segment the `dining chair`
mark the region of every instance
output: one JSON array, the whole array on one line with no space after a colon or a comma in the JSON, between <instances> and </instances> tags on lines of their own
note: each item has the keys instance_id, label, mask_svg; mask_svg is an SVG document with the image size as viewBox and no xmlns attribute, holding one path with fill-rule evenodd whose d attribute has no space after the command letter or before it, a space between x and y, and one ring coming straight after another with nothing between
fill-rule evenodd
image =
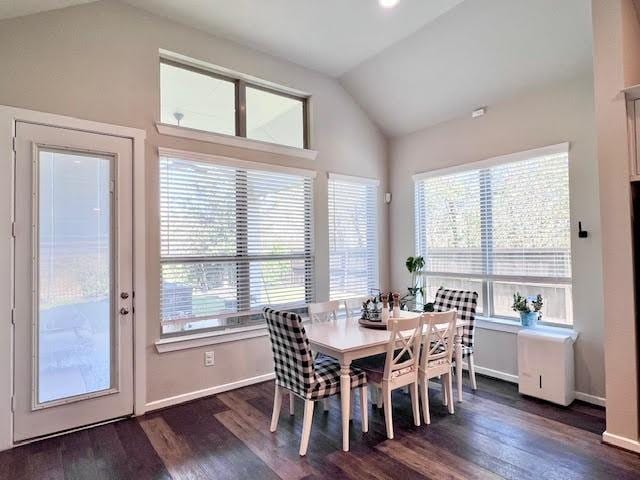
<instances>
[{"instance_id":1,"label":"dining chair","mask_svg":"<svg viewBox=\"0 0 640 480\"><path fill-rule=\"evenodd\" d=\"M441 286L436 293L434 303L434 310L437 312L445 312L455 308L457 319L462 322L467 322L463 328L462 341L462 356L467 358L469 373L472 389L476 391L477 387L475 372L475 363L473 354L474 350L474 327L478 298L478 293L470 291L447 289ZM455 358L453 362L456 368L462 368L462 365L455 365Z\"/></svg>"},{"instance_id":2,"label":"dining chair","mask_svg":"<svg viewBox=\"0 0 640 480\"><path fill-rule=\"evenodd\" d=\"M423 336L423 343L418 375L418 381L422 403L423 417L426 424L430 424L429 399L428 384L430 379L440 377L442 381L443 397L443 403L448 406L449 414L454 414L454 403L452 389L452 361L456 321L456 310L451 310L444 312L424 313L426 332Z\"/></svg>"},{"instance_id":3,"label":"dining chair","mask_svg":"<svg viewBox=\"0 0 640 480\"><path fill-rule=\"evenodd\" d=\"M377 355L354 361L354 365L366 373L368 382L381 391L383 399L386 429L388 439L394 439L391 395L393 390L409 386L415 426L420 426L419 400L418 393L418 372L424 320L422 315L413 319L394 319L390 321L387 327L390 333L386 354Z\"/></svg>"},{"instance_id":4,"label":"dining chair","mask_svg":"<svg viewBox=\"0 0 640 480\"><path fill-rule=\"evenodd\" d=\"M275 365L275 389L273 410L270 428L271 433L276 431L281 407L283 393L290 392L304 400L304 411L303 426L299 453L302 457L306 454L310 435L314 406L316 401L325 399L340 393L340 365L333 357L325 356L317 358L313 357L301 318L298 314L274 310L270 308L264 308L263 313L268 328ZM366 373L353 366L350 370L351 389L360 389L362 432L368 432L367 389L367 380Z\"/></svg>"},{"instance_id":5,"label":"dining chair","mask_svg":"<svg viewBox=\"0 0 640 480\"><path fill-rule=\"evenodd\" d=\"M345 299L344 302L345 310L347 318L359 318L362 310L362 305L367 299L372 298L369 296L363 296L359 297L354 297Z\"/></svg>"},{"instance_id":6,"label":"dining chair","mask_svg":"<svg viewBox=\"0 0 640 480\"><path fill-rule=\"evenodd\" d=\"M316 303L309 303L307 306L308 310L309 318L311 322L315 322L333 320L337 320L337 313L340 308L340 301L335 300L333 301L322 302Z\"/></svg>"}]
</instances>

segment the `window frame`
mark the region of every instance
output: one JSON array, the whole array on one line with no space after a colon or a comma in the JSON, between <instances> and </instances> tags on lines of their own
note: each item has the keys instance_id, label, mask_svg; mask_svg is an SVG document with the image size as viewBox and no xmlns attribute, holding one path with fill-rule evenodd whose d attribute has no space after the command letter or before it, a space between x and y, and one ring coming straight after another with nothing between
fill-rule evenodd
<instances>
[{"instance_id":1,"label":"window frame","mask_svg":"<svg viewBox=\"0 0 640 480\"><path fill-rule=\"evenodd\" d=\"M415 233L414 242L417 255L421 255L423 248L420 229L422 224L418 202L419 198L418 188L421 181L428 178L444 176L478 169L481 195L490 195L490 188L487 190L487 178L483 171L499 165L516 162L533 158L557 154L567 154L569 174L570 172L570 145L568 142L559 144L500 156L480 161L419 173L413 176L414 186L414 211ZM573 289L573 268L571 277L543 277L490 274L486 273L478 274L443 272L423 272L423 280L427 277L437 277L457 279L466 279L482 282L482 314L477 317L487 320L495 319L501 322L519 323L518 318L495 314L493 291L494 283L516 283L527 285L556 286L568 286ZM480 240L484 272L492 271L490 264L493 258L489 253L492 248L491 230L487 224L492 220L492 210L481 215ZM568 319L571 323L547 322L543 317L539 324L572 329L574 325L574 299L572 290L570 302L567 306ZM573 262L573 244L570 248L572 264ZM481 199L481 205L489 203Z\"/></svg>"},{"instance_id":2,"label":"window frame","mask_svg":"<svg viewBox=\"0 0 640 480\"><path fill-rule=\"evenodd\" d=\"M292 148L310 149L309 106L309 102L310 96L300 95L296 95L277 88L263 85L256 81L250 81L240 75L226 74L219 73L211 69L195 66L188 63L175 60L164 56L160 56L159 66L163 64L182 69L213 78L233 83L235 87L235 133L231 136ZM303 136L303 146L299 147L278 143L252 139L247 137L246 92L246 87L249 87L276 95L282 97L292 99L301 102L302 106ZM223 133L209 130L200 130L217 135L228 135ZM162 111L162 95L160 95L160 111ZM180 128L189 128L172 124L168 124ZM160 89L162 88L160 76Z\"/></svg>"},{"instance_id":3,"label":"window frame","mask_svg":"<svg viewBox=\"0 0 640 480\"><path fill-rule=\"evenodd\" d=\"M301 312L306 311L306 304L313 302L316 294L315 275L316 262L314 222L314 196L316 172L312 170L253 162L215 155L190 152L168 148L158 147L158 157L177 158L181 160L234 168L237 183L239 174L246 179L247 170L296 175L309 179L309 193L304 195L305 203L304 209L310 211L310 217L305 223L305 235L309 240L309 253L283 254L276 259L284 260L305 259L304 306L290 307L289 310ZM216 319L224 319L245 318L246 322L239 325L197 328L172 332L163 332L162 304L160 302L160 339L166 339L203 334L225 335L265 327L260 309L252 309L247 297L250 290L250 277L241 277L246 279L247 285L242 282L236 284L238 311L178 320L185 322L195 322ZM248 231L243 229L236 231L236 247L241 247L234 256L207 255L193 256L170 255L162 256L162 227L158 222L158 232L159 290L162 295L162 264L209 261L213 262L220 261L226 262L232 259L241 262L245 262L248 269L251 261L258 261L270 258L274 255L250 255L246 250ZM235 207L236 220L240 216L247 215L247 210ZM160 209L161 188L158 184L158 208ZM158 182L162 171L158 170ZM246 307L245 311L239 309Z\"/></svg>"}]
</instances>

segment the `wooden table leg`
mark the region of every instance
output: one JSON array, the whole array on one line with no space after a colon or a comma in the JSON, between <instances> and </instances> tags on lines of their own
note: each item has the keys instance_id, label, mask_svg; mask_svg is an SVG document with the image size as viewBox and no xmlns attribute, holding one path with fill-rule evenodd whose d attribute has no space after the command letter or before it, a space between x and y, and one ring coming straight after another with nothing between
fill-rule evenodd
<instances>
[{"instance_id":1,"label":"wooden table leg","mask_svg":"<svg viewBox=\"0 0 640 480\"><path fill-rule=\"evenodd\" d=\"M345 361L341 365L340 385L341 391L341 404L342 424L343 446L343 451L349 451L349 441L350 407L351 384L350 369L350 361Z\"/></svg>"},{"instance_id":2,"label":"wooden table leg","mask_svg":"<svg viewBox=\"0 0 640 480\"><path fill-rule=\"evenodd\" d=\"M456 372L456 376L458 397L458 401L461 402L463 401L462 376L463 371L462 366L463 355L462 342L462 327L456 329L455 342L455 350Z\"/></svg>"}]
</instances>

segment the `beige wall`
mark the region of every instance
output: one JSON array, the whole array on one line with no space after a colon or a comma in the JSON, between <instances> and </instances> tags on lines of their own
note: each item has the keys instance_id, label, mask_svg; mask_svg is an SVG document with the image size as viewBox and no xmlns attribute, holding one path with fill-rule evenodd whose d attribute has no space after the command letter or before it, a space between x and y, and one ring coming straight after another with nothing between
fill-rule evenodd
<instances>
[{"instance_id":1,"label":"beige wall","mask_svg":"<svg viewBox=\"0 0 640 480\"><path fill-rule=\"evenodd\" d=\"M590 71L572 81L551 86L489 107L487 115L479 119L463 118L442 124L391 141L391 188L394 196L390 211L391 245L391 284L394 289L406 288L408 278L403 260L414 252L413 191L412 175L419 172L472 162L496 156L564 142L570 142L570 186L571 196L573 289L575 329L581 334L576 345L576 391L604 397L602 276L601 265L601 235L598 193L598 176L594 137L595 131L592 77ZM477 350L476 359L479 366L511 374L517 374L516 338L514 334L481 329L477 336ZM579 219L590 233L588 239L578 239L576 226Z\"/></svg>"},{"instance_id":2,"label":"beige wall","mask_svg":"<svg viewBox=\"0 0 640 480\"><path fill-rule=\"evenodd\" d=\"M0 21L0 58L2 65L0 80L0 104L8 105L144 129L147 133L148 247L149 314L147 320L147 401L152 401L251 377L272 371L270 348L266 337L252 340L158 355L153 345L160 332L158 300L159 288L157 182L157 147L161 146L233 156L256 161L277 163L317 170L315 197L317 297L325 300L328 294L327 171L375 177L381 179L381 192L386 191L386 141L378 130L336 81L311 71L115 2L96 3L9 20ZM193 141L161 136L155 131L154 122L159 120L158 48L172 51L281 84L312 94L312 147L320 152L315 161L282 158ZM383 288L388 277L387 258L387 218L381 195L379 214L381 276ZM215 350L217 366L204 368L203 350Z\"/></svg>"},{"instance_id":3,"label":"beige wall","mask_svg":"<svg viewBox=\"0 0 640 480\"><path fill-rule=\"evenodd\" d=\"M621 91L626 81L637 83L640 65L636 57L640 52L640 38L638 34L637 19L630 0L593 0L592 9L594 32L594 83L597 130L597 157L599 168L600 195L603 235L602 239L605 318L605 353L607 408L607 433L634 441L638 440L639 419L638 404L638 356L637 329L634 300L631 229L629 166L625 99Z\"/></svg>"}]
</instances>

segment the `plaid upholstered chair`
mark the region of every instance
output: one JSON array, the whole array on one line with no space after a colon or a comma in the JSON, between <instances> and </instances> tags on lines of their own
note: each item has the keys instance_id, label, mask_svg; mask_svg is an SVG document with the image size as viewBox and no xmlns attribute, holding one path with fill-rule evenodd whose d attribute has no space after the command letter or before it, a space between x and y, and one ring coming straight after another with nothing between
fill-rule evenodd
<instances>
[{"instance_id":1,"label":"plaid upholstered chair","mask_svg":"<svg viewBox=\"0 0 640 480\"><path fill-rule=\"evenodd\" d=\"M276 380L273 411L270 432L276 432L283 394L290 392L303 399L305 403L302 435L299 453L302 456L306 454L310 433L315 402L340 393L340 365L334 358L323 356L314 359L301 318L298 314L273 310L265 307L263 314L268 327L274 359ZM368 431L366 373L356 368L351 368L351 389L360 388L362 423L363 432Z\"/></svg>"},{"instance_id":2,"label":"plaid upholstered chair","mask_svg":"<svg viewBox=\"0 0 640 480\"><path fill-rule=\"evenodd\" d=\"M475 366L473 354L474 342L474 326L478 297L477 292L459 290L447 289L440 287L436 294L434 304L434 310L437 312L445 312L454 309L457 311L457 319L460 321L469 321L468 326L463 327L462 344L462 350L463 358L466 357L469 368L469 373L473 390L477 389L475 374ZM456 365L456 368L462 368L462 366Z\"/></svg>"}]
</instances>

